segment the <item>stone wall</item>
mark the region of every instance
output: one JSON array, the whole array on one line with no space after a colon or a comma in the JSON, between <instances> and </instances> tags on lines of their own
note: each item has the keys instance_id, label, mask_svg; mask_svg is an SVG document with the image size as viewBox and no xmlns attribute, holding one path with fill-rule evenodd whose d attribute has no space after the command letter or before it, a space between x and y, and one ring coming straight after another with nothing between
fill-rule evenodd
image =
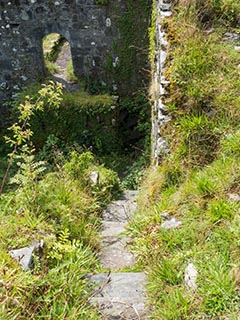
<instances>
[{"instance_id":1,"label":"stone wall","mask_svg":"<svg viewBox=\"0 0 240 320\"><path fill-rule=\"evenodd\" d=\"M11 93L23 85L35 79L39 79L45 74L45 70L42 45L42 40L45 35L55 32L60 34L66 38L70 43L74 69L75 73L78 77L85 76L91 76L104 79L104 65L108 55L113 55L112 45L119 37L119 32L116 22L124 7L124 0L111 0L108 5L96 5L94 0L16 0L0 1L0 101L3 100L7 93Z\"/></svg>"},{"instance_id":2,"label":"stone wall","mask_svg":"<svg viewBox=\"0 0 240 320\"><path fill-rule=\"evenodd\" d=\"M164 103L164 100L168 92L169 81L165 78L164 73L166 66L166 62L168 47L167 37L165 32L162 26L164 19L172 15L171 8L171 0L156 0L156 19L155 48L155 66L153 84L153 100L154 102L152 116L152 142L153 148L152 152L153 156L153 160L156 165L160 165L163 155L169 152L169 147L167 141L161 135L161 128L166 122L170 121L166 107Z\"/></svg>"}]
</instances>

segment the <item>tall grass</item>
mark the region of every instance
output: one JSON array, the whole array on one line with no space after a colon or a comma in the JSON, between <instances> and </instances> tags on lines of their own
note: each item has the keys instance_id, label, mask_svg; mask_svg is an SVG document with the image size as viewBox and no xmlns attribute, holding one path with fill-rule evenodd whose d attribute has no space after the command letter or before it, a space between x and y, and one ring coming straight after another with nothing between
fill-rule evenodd
<instances>
[{"instance_id":1,"label":"tall grass","mask_svg":"<svg viewBox=\"0 0 240 320\"><path fill-rule=\"evenodd\" d=\"M98 231L100 224L100 212L103 207L119 190L119 182L117 176L114 172L96 164L93 156L89 153L78 154L75 152L72 156L71 160L57 171L43 176L41 168L45 165L41 162L36 162L33 155L23 154L19 160L19 171L11 181L17 185L16 191L2 195L0 206L0 239L1 243L0 254L1 259L0 268L1 278L0 319L99 319L96 310L89 304L90 288L86 276L90 273L96 271L99 264L97 260L96 253L98 246ZM30 245L35 241L44 240L43 253L34 255L34 270L27 272L23 271L18 263L10 258L8 250L19 248ZM92 170L99 171L99 182L96 186L90 182L89 175Z\"/></svg>"},{"instance_id":2,"label":"tall grass","mask_svg":"<svg viewBox=\"0 0 240 320\"><path fill-rule=\"evenodd\" d=\"M238 96L240 91L239 72L239 55L234 48L234 43L227 42L224 38L225 32L240 32L236 28L240 10L238 1L224 0L201 1L179 0L175 7L174 16L164 23L170 44L169 55L169 67L166 74L171 84L169 96L166 100L172 120L161 129L171 145L171 153L165 156L160 168L150 168L140 193L138 210L129 229L135 238L133 246L137 253L139 265L147 271L149 278L148 292L153 309L152 319L192 320L201 319L238 319L240 315L239 304L240 300L239 281L239 247L240 197L239 138L240 105ZM184 285L184 274L188 263L193 263L198 271L197 289L194 293ZM182 221L181 227L171 230L165 230L160 226L164 220L162 214L167 213Z\"/></svg>"}]
</instances>

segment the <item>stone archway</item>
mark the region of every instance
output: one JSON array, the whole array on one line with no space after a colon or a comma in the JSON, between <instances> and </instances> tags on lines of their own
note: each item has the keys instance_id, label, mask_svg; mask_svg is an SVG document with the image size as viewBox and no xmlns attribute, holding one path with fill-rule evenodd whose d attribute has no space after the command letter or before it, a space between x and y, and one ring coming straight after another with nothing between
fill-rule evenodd
<instances>
[{"instance_id":1,"label":"stone archway","mask_svg":"<svg viewBox=\"0 0 240 320\"><path fill-rule=\"evenodd\" d=\"M75 76L74 71L72 59L71 46L68 40L62 35L58 33L51 33L43 37L42 42L44 60L45 68L47 73L58 79L58 78L68 82L73 82L77 81L77 77Z\"/></svg>"},{"instance_id":2,"label":"stone archway","mask_svg":"<svg viewBox=\"0 0 240 320\"><path fill-rule=\"evenodd\" d=\"M72 0L50 1L36 1L17 0L13 1L1 1L0 22L0 102L6 95L10 95L15 89L27 84L33 80L38 80L44 73L44 65L42 49L42 39L44 35L57 32L63 35L70 43L73 62L75 72L78 77L92 77L104 80L105 74L105 65L107 57L113 55L113 43L117 41L120 37L117 21L126 3L126 0L111 0L105 5L100 5L94 0Z\"/></svg>"}]
</instances>

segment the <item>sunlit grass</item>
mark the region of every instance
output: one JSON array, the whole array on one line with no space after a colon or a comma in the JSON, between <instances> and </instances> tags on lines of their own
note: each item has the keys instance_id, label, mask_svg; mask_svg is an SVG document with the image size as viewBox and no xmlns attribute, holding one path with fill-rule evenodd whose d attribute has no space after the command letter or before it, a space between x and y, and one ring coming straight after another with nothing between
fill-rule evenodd
<instances>
[{"instance_id":1,"label":"sunlit grass","mask_svg":"<svg viewBox=\"0 0 240 320\"><path fill-rule=\"evenodd\" d=\"M240 266L239 262L240 212L240 169L239 165L240 157L239 129L240 113L239 94L240 90L239 73L239 53L234 48L235 43L228 43L224 38L225 32L235 32L236 21L240 8L237 1L199 1L183 0L178 2L175 15L164 24L169 39L169 69L165 72L171 83L169 96L166 100L172 120L160 130L171 146L171 153L163 159L160 168L150 168L140 192L137 211L129 229L135 239L133 246L138 255L138 264L145 269L149 277L148 291L152 308L152 319L168 320L225 319L237 320L240 315L239 303L240 299L239 282ZM188 289L184 283L184 274L188 263L193 263L198 271L196 292ZM162 214L167 213L183 222L177 229L165 230L160 226L164 220ZM215 27L210 33L206 32L211 26ZM208 23L203 22L207 16Z\"/></svg>"}]
</instances>

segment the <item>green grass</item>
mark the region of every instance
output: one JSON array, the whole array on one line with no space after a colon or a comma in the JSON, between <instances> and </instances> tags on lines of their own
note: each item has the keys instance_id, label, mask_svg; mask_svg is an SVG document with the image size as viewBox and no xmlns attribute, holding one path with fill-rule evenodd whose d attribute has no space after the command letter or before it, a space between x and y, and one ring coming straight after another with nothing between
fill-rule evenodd
<instances>
[{"instance_id":1,"label":"green grass","mask_svg":"<svg viewBox=\"0 0 240 320\"><path fill-rule=\"evenodd\" d=\"M171 83L169 96L166 101L172 120L161 129L161 133L171 145L171 153L165 156L159 168L149 168L139 196L138 209L128 231L135 237L133 248L138 255L138 265L147 271L149 278L148 293L152 310L152 319L164 320L228 319L234 320L240 317L239 303L240 299L240 268L239 259L240 201L230 199L232 195L240 195L239 140L240 107L239 98L240 87L239 76L239 54L234 48L235 44L226 42L223 35L227 32L240 32L236 27L236 22L240 12L240 8L237 1L200 1L180 0L175 8L175 15L164 24L170 45L168 61L169 65L166 75ZM184 274L188 263L193 263L198 271L197 290L192 293L184 284ZM182 221L182 225L173 230L166 230L161 227L163 211ZM211 27L215 28L209 35L206 31Z\"/></svg>"},{"instance_id":2,"label":"green grass","mask_svg":"<svg viewBox=\"0 0 240 320\"><path fill-rule=\"evenodd\" d=\"M50 53L54 46L57 41L59 40L60 36L58 33L52 33L48 35L43 38L43 50L45 54Z\"/></svg>"},{"instance_id":3,"label":"green grass","mask_svg":"<svg viewBox=\"0 0 240 320\"><path fill-rule=\"evenodd\" d=\"M45 165L41 162L35 162L34 157L24 154L19 165L20 170L12 181L19 185L14 192L2 194L0 205L0 255L1 259L0 268L1 277L0 288L1 292L0 301L0 319L86 319L98 319L97 311L89 303L88 299L91 293L89 284L85 277L99 268L99 264L96 254L98 247L98 230L100 226L100 214L102 209L111 199L113 195L119 193L119 180L114 172L97 165L93 156L89 152L80 154L75 152L69 161L57 171L43 175L43 171L38 169ZM44 239L43 254L34 258L34 269L30 272L24 272L17 262L13 261L7 251L29 245L34 241ZM89 175L92 170L99 171L99 184L94 185L90 182Z\"/></svg>"},{"instance_id":4,"label":"green grass","mask_svg":"<svg viewBox=\"0 0 240 320\"><path fill-rule=\"evenodd\" d=\"M67 77L68 81L75 82L79 81L77 80L79 79L75 76L74 72L72 59L68 62L67 67Z\"/></svg>"},{"instance_id":5,"label":"green grass","mask_svg":"<svg viewBox=\"0 0 240 320\"><path fill-rule=\"evenodd\" d=\"M59 72L59 68L58 67L55 63L48 60L45 60L45 66L47 69L48 73L53 74L55 74Z\"/></svg>"},{"instance_id":6,"label":"green grass","mask_svg":"<svg viewBox=\"0 0 240 320\"><path fill-rule=\"evenodd\" d=\"M240 201L230 199L232 195L240 195L240 172L239 168L240 152L240 106L239 53L223 38L226 32L239 32L237 25L240 9L238 2L233 0L214 0L206 1L180 0L176 2L175 13L164 25L170 45L168 61L169 65L166 75L171 83L169 95L166 101L172 121L160 130L171 146L171 153L165 156L160 168L149 168L141 187L138 210L129 227L129 232L134 238L132 246L138 257L136 270L145 270L150 280L147 287L152 320L192 320L223 319L238 320L240 316L240 263ZM117 168L118 160L113 153L113 131L107 129L115 112L111 108L114 102L111 96L105 95L94 96L81 91L74 93L65 93L61 107L57 110L45 110L44 116L38 115L33 120L37 134L35 138L42 147L46 141L43 154L51 159L59 170L39 174L35 160L26 157L22 159L22 174L15 176L16 190L3 195L0 204L0 292L0 318L8 320L17 319L98 319L97 312L88 304L89 288L85 275L98 269L97 255L100 209L119 192L119 181L115 173L100 166L89 152L81 154L74 151L69 159L56 158L56 154L61 154L69 139L78 140L87 148L92 144L97 151L107 150L111 156L107 161ZM7 253L9 249L18 248L44 238L44 256L34 258L35 266L32 272L23 272ZM129 70L133 70L132 59L136 48L129 44L135 37L129 31L129 22L135 19L134 9L131 3L127 24L125 17L122 22L127 37L123 39L121 57L128 57L128 64L120 70L121 66L115 69L122 74L119 80L129 78ZM144 110L146 103L141 99L135 101L130 97L120 100L120 108L139 115L139 127L148 131ZM197 290L192 293L184 284L184 274L188 263L193 263L198 271ZM123 185L136 187L136 178L141 178L141 167L146 162L144 158L130 168ZM174 230L166 230L161 227L163 211L182 221L181 226ZM100 180L98 185L92 185L88 178L91 171L99 171ZM149 6L150 2L139 0L141 15ZM41 130L47 131L47 136L41 137ZM131 87L128 80L121 85ZM89 135L96 129L94 139ZM206 32L210 27L214 27L211 33Z\"/></svg>"}]
</instances>

